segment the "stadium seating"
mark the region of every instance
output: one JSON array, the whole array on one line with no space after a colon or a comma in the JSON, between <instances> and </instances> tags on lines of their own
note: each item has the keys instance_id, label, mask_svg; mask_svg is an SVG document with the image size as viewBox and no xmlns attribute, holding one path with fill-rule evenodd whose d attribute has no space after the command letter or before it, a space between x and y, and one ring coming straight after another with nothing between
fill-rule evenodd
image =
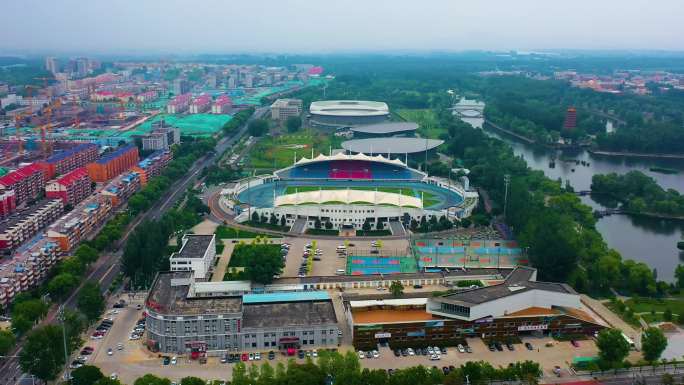
<instances>
[{"instance_id":1,"label":"stadium seating","mask_svg":"<svg viewBox=\"0 0 684 385\"><path fill-rule=\"evenodd\" d=\"M334 161L330 163L330 167L328 177L332 179L372 179L373 175L371 171L371 163L360 161Z\"/></svg>"}]
</instances>

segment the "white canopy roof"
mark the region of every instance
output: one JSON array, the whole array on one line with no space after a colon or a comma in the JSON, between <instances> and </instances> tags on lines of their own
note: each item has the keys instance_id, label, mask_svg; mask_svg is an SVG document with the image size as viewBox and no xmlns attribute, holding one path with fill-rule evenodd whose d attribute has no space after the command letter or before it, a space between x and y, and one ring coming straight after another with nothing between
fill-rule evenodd
<instances>
[{"instance_id":1,"label":"white canopy roof","mask_svg":"<svg viewBox=\"0 0 684 385\"><path fill-rule=\"evenodd\" d=\"M389 299L367 300L349 301L349 305L354 308L359 308L376 306L381 305L394 306L417 305L425 305L427 302L427 298L407 298L403 299Z\"/></svg>"},{"instance_id":2,"label":"white canopy roof","mask_svg":"<svg viewBox=\"0 0 684 385\"><path fill-rule=\"evenodd\" d=\"M294 165L301 165L310 163L326 161L345 160L350 160L367 161L384 163L391 164L404 167L407 167L405 163L398 159L389 159L380 155L370 156L362 153L351 155L346 154L342 153L338 153L330 156L328 155L320 154L313 158L307 158L305 157L298 160Z\"/></svg>"},{"instance_id":3,"label":"white canopy roof","mask_svg":"<svg viewBox=\"0 0 684 385\"><path fill-rule=\"evenodd\" d=\"M423 207L421 199L396 193L392 193L370 190L337 189L339 190L330 190L308 191L278 196L275 200L275 207L286 205L311 204L323 204L327 202L341 202L341 204L348 204L361 202L376 205L387 204L401 207L406 206L421 208Z\"/></svg>"}]
</instances>

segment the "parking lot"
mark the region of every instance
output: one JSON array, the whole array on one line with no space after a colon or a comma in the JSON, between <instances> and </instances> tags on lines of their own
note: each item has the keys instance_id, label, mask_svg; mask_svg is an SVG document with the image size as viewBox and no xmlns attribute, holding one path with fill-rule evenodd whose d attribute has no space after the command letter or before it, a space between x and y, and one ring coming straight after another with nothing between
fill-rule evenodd
<instances>
[{"instance_id":1,"label":"parking lot","mask_svg":"<svg viewBox=\"0 0 684 385\"><path fill-rule=\"evenodd\" d=\"M331 276L336 274L338 270L342 270L346 268L346 257L337 253L337 247L345 243L341 240L316 239L316 248L321 249L320 261L314 261L312 272L308 275L315 276ZM313 239L295 238L284 238L282 242L291 243L290 251L287 256L286 265L283 274L284 277L296 277L299 273L299 269L303 260L305 245L313 243ZM378 255L383 255L383 252L395 252L396 250L407 251L408 245L408 240L383 240L381 248ZM349 249L367 250L371 249L371 239L365 240L354 239Z\"/></svg>"}]
</instances>

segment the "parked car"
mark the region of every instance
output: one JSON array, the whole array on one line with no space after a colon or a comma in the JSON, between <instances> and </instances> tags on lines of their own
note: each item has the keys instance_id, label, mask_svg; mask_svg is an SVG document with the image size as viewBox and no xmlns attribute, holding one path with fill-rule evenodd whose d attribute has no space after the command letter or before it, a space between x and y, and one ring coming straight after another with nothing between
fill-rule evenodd
<instances>
[{"instance_id":1,"label":"parked car","mask_svg":"<svg viewBox=\"0 0 684 385\"><path fill-rule=\"evenodd\" d=\"M377 350L373 350L372 353L372 357L377 359L378 358L380 357L379 352Z\"/></svg>"},{"instance_id":2,"label":"parked car","mask_svg":"<svg viewBox=\"0 0 684 385\"><path fill-rule=\"evenodd\" d=\"M305 352L303 350L299 350L298 353L298 358L303 359L305 356ZM362 358L364 357L359 357Z\"/></svg>"},{"instance_id":3,"label":"parked car","mask_svg":"<svg viewBox=\"0 0 684 385\"><path fill-rule=\"evenodd\" d=\"M171 365L176 365L177 363L177 357L175 356L174 355L171 359Z\"/></svg>"},{"instance_id":4,"label":"parked car","mask_svg":"<svg viewBox=\"0 0 684 385\"><path fill-rule=\"evenodd\" d=\"M113 351L112 348L108 348L107 353L107 355L111 356L113 355Z\"/></svg>"},{"instance_id":5,"label":"parked car","mask_svg":"<svg viewBox=\"0 0 684 385\"><path fill-rule=\"evenodd\" d=\"M249 361L253 361L254 359L254 353L248 353L248 359Z\"/></svg>"},{"instance_id":6,"label":"parked car","mask_svg":"<svg viewBox=\"0 0 684 385\"><path fill-rule=\"evenodd\" d=\"M581 346L580 345L579 342L575 340L571 340L570 343L571 341L572 346L577 347Z\"/></svg>"},{"instance_id":7,"label":"parked car","mask_svg":"<svg viewBox=\"0 0 684 385\"><path fill-rule=\"evenodd\" d=\"M241 356L241 361L248 361L249 359L249 357L247 353L243 353Z\"/></svg>"},{"instance_id":8,"label":"parked car","mask_svg":"<svg viewBox=\"0 0 684 385\"><path fill-rule=\"evenodd\" d=\"M436 354L432 354L430 357L430 360L434 361L436 360L440 360L441 358L440 356Z\"/></svg>"},{"instance_id":9,"label":"parked car","mask_svg":"<svg viewBox=\"0 0 684 385\"><path fill-rule=\"evenodd\" d=\"M401 350L397 349L396 348L393 352L395 356L396 357L400 357L401 355Z\"/></svg>"},{"instance_id":10,"label":"parked car","mask_svg":"<svg viewBox=\"0 0 684 385\"><path fill-rule=\"evenodd\" d=\"M496 349L495 345L492 343L491 342L488 346L489 350L492 352L494 352Z\"/></svg>"},{"instance_id":11,"label":"parked car","mask_svg":"<svg viewBox=\"0 0 684 385\"><path fill-rule=\"evenodd\" d=\"M261 360L261 353L259 352L255 353L254 354L254 360Z\"/></svg>"},{"instance_id":12,"label":"parked car","mask_svg":"<svg viewBox=\"0 0 684 385\"><path fill-rule=\"evenodd\" d=\"M503 351L503 348L501 343L500 342L496 342L494 343L496 350L500 351Z\"/></svg>"},{"instance_id":13,"label":"parked car","mask_svg":"<svg viewBox=\"0 0 684 385\"><path fill-rule=\"evenodd\" d=\"M473 352L472 348L468 345L466 345L465 348L467 353L473 353Z\"/></svg>"},{"instance_id":14,"label":"parked car","mask_svg":"<svg viewBox=\"0 0 684 385\"><path fill-rule=\"evenodd\" d=\"M457 347L458 352L461 353L465 353L465 349L463 345L462 344L458 344Z\"/></svg>"},{"instance_id":15,"label":"parked car","mask_svg":"<svg viewBox=\"0 0 684 385\"><path fill-rule=\"evenodd\" d=\"M373 358L373 355L371 351L367 351L369 352L366 352L366 358L371 359L369 358Z\"/></svg>"},{"instance_id":16,"label":"parked car","mask_svg":"<svg viewBox=\"0 0 684 385\"><path fill-rule=\"evenodd\" d=\"M268 359L270 360L274 360L275 358L275 352L273 351L269 351L268 355Z\"/></svg>"},{"instance_id":17,"label":"parked car","mask_svg":"<svg viewBox=\"0 0 684 385\"><path fill-rule=\"evenodd\" d=\"M170 357L166 356L164 356L163 359L162 364L165 365L169 365L170 363Z\"/></svg>"},{"instance_id":18,"label":"parked car","mask_svg":"<svg viewBox=\"0 0 684 385\"><path fill-rule=\"evenodd\" d=\"M506 343L506 346L509 351L513 351L515 350L514 346L510 343Z\"/></svg>"},{"instance_id":19,"label":"parked car","mask_svg":"<svg viewBox=\"0 0 684 385\"><path fill-rule=\"evenodd\" d=\"M529 342L527 342L524 344L527 349L527 350L531 351L534 350L533 345Z\"/></svg>"}]
</instances>

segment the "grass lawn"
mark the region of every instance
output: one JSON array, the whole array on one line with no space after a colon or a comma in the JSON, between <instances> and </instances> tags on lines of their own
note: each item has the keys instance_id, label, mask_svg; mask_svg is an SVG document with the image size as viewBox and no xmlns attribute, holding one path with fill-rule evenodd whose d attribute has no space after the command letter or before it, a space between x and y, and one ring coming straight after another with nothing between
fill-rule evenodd
<instances>
[{"instance_id":1,"label":"grass lawn","mask_svg":"<svg viewBox=\"0 0 684 385\"><path fill-rule=\"evenodd\" d=\"M314 148L314 157L320 153L328 154L331 144L334 148L336 145L330 135L309 129L277 136L267 136L258 141L250 150L248 166L255 168L280 169L293 164L295 152L298 159L305 157L311 157L311 149Z\"/></svg>"},{"instance_id":2,"label":"grass lawn","mask_svg":"<svg viewBox=\"0 0 684 385\"><path fill-rule=\"evenodd\" d=\"M217 238L222 239L227 239L250 238L256 238L257 236L266 237L270 238L272 236L265 234L260 234L249 231L236 229L228 226L221 225L217 227L215 233Z\"/></svg>"},{"instance_id":3,"label":"grass lawn","mask_svg":"<svg viewBox=\"0 0 684 385\"><path fill-rule=\"evenodd\" d=\"M331 235L335 236L339 234L339 230L329 229L331 230L325 229L307 229L306 232L307 234L316 235Z\"/></svg>"},{"instance_id":4,"label":"grass lawn","mask_svg":"<svg viewBox=\"0 0 684 385\"><path fill-rule=\"evenodd\" d=\"M391 231L389 230L371 230L367 231L361 230L357 230L356 233L357 236L383 236L392 235Z\"/></svg>"},{"instance_id":5,"label":"grass lawn","mask_svg":"<svg viewBox=\"0 0 684 385\"><path fill-rule=\"evenodd\" d=\"M446 129L439 127L437 118L434 112L430 109L401 109L396 112L400 116L405 120L414 122L420 125L417 131L422 137L435 138L435 139L439 138L439 135L446 132Z\"/></svg>"}]
</instances>

